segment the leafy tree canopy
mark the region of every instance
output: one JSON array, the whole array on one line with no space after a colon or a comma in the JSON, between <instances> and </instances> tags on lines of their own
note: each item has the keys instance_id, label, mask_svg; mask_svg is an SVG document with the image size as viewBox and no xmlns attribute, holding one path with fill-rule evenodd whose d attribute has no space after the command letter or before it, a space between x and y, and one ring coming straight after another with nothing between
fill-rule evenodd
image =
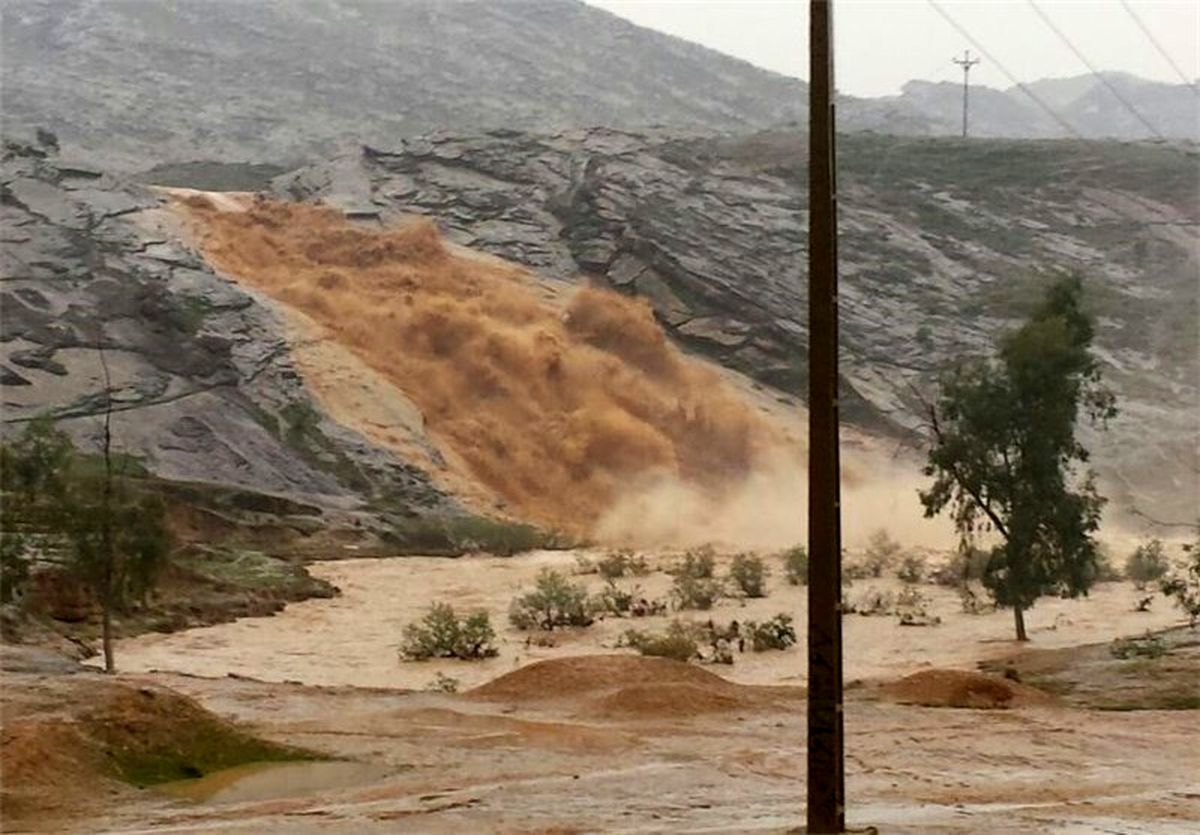
<instances>
[{"instance_id":1,"label":"leafy tree canopy","mask_svg":"<svg viewBox=\"0 0 1200 835\"><path fill-rule=\"evenodd\" d=\"M1045 594L1076 596L1087 592L1097 574L1097 544L1094 538L1105 499L1098 494L1091 471L1079 476L1076 469L1090 457L1074 435L1081 411L1089 421L1101 426L1116 414L1114 398L1101 384L1099 367L1090 350L1095 331L1091 319L1082 307L1082 282L1073 275L1055 282L1024 326L1000 340L995 358L966 362L944 377L937 402L929 407L933 442L924 472L934 480L920 495L927 517L949 510L966 548L980 532L993 531L999 540L991 549L983 581L999 605L1014 607L1017 638L1026 639L1022 612Z\"/></svg>"}]
</instances>

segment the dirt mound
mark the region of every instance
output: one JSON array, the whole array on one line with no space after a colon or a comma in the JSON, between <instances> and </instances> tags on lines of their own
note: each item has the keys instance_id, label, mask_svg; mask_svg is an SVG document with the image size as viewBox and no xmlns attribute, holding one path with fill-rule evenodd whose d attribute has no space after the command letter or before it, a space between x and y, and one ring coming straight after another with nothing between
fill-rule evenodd
<instances>
[{"instance_id":1,"label":"dirt mound","mask_svg":"<svg viewBox=\"0 0 1200 835\"><path fill-rule=\"evenodd\" d=\"M688 717L709 713L741 710L761 706L764 700L749 687L717 688L685 683L663 683L659 684L643 684L624 687L591 703L586 712L589 716L609 718L647 718Z\"/></svg>"},{"instance_id":2,"label":"dirt mound","mask_svg":"<svg viewBox=\"0 0 1200 835\"><path fill-rule=\"evenodd\" d=\"M3 736L0 746L3 775L0 809L6 822L80 815L135 786L143 786L207 774L228 767L254 761L312 758L309 753L262 741L205 710L189 698L162 687L132 687L93 675L80 674L48 678L6 677L3 707Z\"/></svg>"},{"instance_id":3,"label":"dirt mound","mask_svg":"<svg viewBox=\"0 0 1200 835\"><path fill-rule=\"evenodd\" d=\"M528 665L494 679L470 691L470 695L483 699L522 702L542 701L591 695L601 695L619 688L629 688L646 685L661 687L682 685L724 694L736 690L738 686L712 673L693 665L667 659L615 654L550 659Z\"/></svg>"},{"instance_id":4,"label":"dirt mound","mask_svg":"<svg viewBox=\"0 0 1200 835\"><path fill-rule=\"evenodd\" d=\"M736 684L697 666L667 659L625 655L597 655L545 660L521 668L475 688L468 695L485 700L524 703L571 701L579 717L625 719L686 717L712 713L763 708L784 700L802 697L803 691L797 688L759 687Z\"/></svg>"},{"instance_id":5,"label":"dirt mound","mask_svg":"<svg viewBox=\"0 0 1200 835\"><path fill-rule=\"evenodd\" d=\"M924 706L987 709L997 709L1050 704L1054 698L1040 690L1003 678L967 671L944 669L934 669L919 672L883 686L880 690L886 698L901 704L914 704Z\"/></svg>"},{"instance_id":6,"label":"dirt mound","mask_svg":"<svg viewBox=\"0 0 1200 835\"><path fill-rule=\"evenodd\" d=\"M302 313L418 404L430 434L518 516L584 534L634 478L652 475L675 478L718 495L733 481L746 477L776 444L775 433L754 409L726 388L714 371L686 358L669 343L645 302L591 287L577 290L564 310L545 301L527 272L499 261L460 256L444 246L433 224L425 220L382 232L353 226L337 211L324 207L257 200L244 211L222 211L198 197L187 197L180 204L194 222L204 256L219 269Z\"/></svg>"}]
</instances>

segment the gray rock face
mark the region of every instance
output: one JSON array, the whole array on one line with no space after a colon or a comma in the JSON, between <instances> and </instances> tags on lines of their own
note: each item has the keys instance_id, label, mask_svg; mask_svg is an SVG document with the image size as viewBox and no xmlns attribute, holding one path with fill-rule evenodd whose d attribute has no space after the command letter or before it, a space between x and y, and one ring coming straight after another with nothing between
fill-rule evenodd
<instances>
[{"instance_id":1,"label":"gray rock face","mask_svg":"<svg viewBox=\"0 0 1200 835\"><path fill-rule=\"evenodd\" d=\"M221 277L180 244L158 196L142 188L59 167L49 147L7 143L0 166L0 224L4 231L0 277L0 394L3 398L3 433L10 436L36 415L50 412L84 449L94 447L105 405L102 355L111 376L115 438L121 449L140 456L158 474L166 478L238 486L348 511L383 495L392 509L451 508L455 503L435 489L425 475L326 418L310 398L291 361L282 325L274 311Z\"/></svg>"},{"instance_id":2,"label":"gray rock face","mask_svg":"<svg viewBox=\"0 0 1200 835\"><path fill-rule=\"evenodd\" d=\"M1168 147L1093 143L920 140L853 134L842 139L840 168L841 290L844 411L851 421L908 436L922 420L917 391L930 392L936 375L964 356L986 354L1004 329L1015 326L1039 295L1038 287L1057 269L1083 273L1099 323L1098 346L1109 382L1121 398L1123 414L1095 443L1097 464L1117 505L1190 518L1198 495L1196 438L1200 435L1197 266L1197 171L1194 151ZM588 275L647 298L679 342L791 393L802 392L806 371L806 151L799 136L779 131L737 139L593 130L544 135L504 131L463 138L435 136L370 149L279 178L274 186L281 196L325 201L390 220L411 213L432 215L455 240L572 282Z\"/></svg>"}]
</instances>

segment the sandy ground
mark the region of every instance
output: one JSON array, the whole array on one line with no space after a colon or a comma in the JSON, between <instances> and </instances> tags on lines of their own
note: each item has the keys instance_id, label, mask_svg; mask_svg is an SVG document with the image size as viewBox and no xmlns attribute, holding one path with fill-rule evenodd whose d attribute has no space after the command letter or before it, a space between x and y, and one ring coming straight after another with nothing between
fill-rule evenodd
<instances>
[{"instance_id":1,"label":"sandy ground","mask_svg":"<svg viewBox=\"0 0 1200 835\"><path fill-rule=\"evenodd\" d=\"M338 689L160 675L140 678L170 685L218 712L251 723L261 734L377 765L383 775L350 787L312 791L303 796L201 804L176 801L148 791L116 812L91 818L80 831L289 833L460 832L537 833L783 833L802 821L805 772L803 701L736 704L724 711L669 715L660 710L617 716L590 709L586 692L546 698L481 699L473 696ZM1200 820L1200 745L1178 713L1085 712L1058 708L979 711L907 707L869 700L853 690L846 706L848 825L877 826L885 833L1194 833Z\"/></svg>"},{"instance_id":2,"label":"sandy ground","mask_svg":"<svg viewBox=\"0 0 1200 835\"><path fill-rule=\"evenodd\" d=\"M550 565L568 573L577 569L577 557L595 558L600 552L540 552L510 559L492 557L367 559L316 563L309 570L341 588L340 598L295 603L275 617L245 620L172 634L149 634L118 642L116 652L124 672L159 670L220 677L229 672L275 681L288 680L317 685L423 688L441 672L470 687L534 660L609 651L627 628L660 629L674 616L607 620L585 629L555 631L555 647L526 646L526 635L507 624L508 603L523 589L531 589L539 569ZM850 615L845 619L846 675L848 679L897 677L928 666L972 668L977 661L1013 652L1011 612L964 615L956 592L931 585L922 585L942 623L933 627L898 627L895 617ZM1179 622L1179 613L1160 601L1149 614L1131 611L1137 593L1130 584L1100 584L1087 599L1043 599L1026 615L1033 646L1043 648L1064 647L1138 634ZM404 625L419 618L433 601L448 601L461 611L487 610L500 636L500 656L483 662L435 661L400 664L396 653ZM806 618L806 589L787 585L776 562L766 598L745 601L726 599L710 612L679 612L680 618L718 622L763 620L783 611L793 615L802 645ZM746 684L804 684L805 658L799 646L783 652L741 654L732 667L721 667L721 675ZM626 589L640 586L648 599L666 596L672 579L660 570L647 576L616 581ZM898 581L859 580L847 591L851 600L872 588L897 589ZM595 593L604 582L595 574L572 577ZM668 568L678 557L663 555L649 557L652 567ZM718 558L718 574L724 573L725 558Z\"/></svg>"},{"instance_id":3,"label":"sandy ground","mask_svg":"<svg viewBox=\"0 0 1200 835\"><path fill-rule=\"evenodd\" d=\"M784 833L804 820L805 702L800 687L762 688L753 684L804 684L803 650L740 655L733 666L673 665L647 675L635 666L651 661L608 648L625 627L661 625L666 618L610 621L557 636L556 647L529 647L504 617L510 598L545 566L574 569L578 554L545 552L514 558L401 558L317 563L311 569L342 587L341 598L294 604L275 617L118 642L117 657L125 681L165 684L274 741L299 745L371 765L360 783L319 788L307 782L257 799L242 788L227 801L180 801L149 790L86 820L85 832L380 833ZM1086 711L1049 696L1005 711L928 708L887 702L885 687L850 686L846 702L848 823L889 833L1104 833L1190 835L1200 830L1200 728L1195 711ZM894 617L846 616L846 677L889 679L931 667L973 669L978 660L1011 655L1011 614L962 615L955 593L924 585L943 621L937 627L901 627ZM1132 585L1101 584L1087 600L1042 600L1027 616L1034 647L1073 647L1180 622L1160 600L1152 613L1134 613ZM486 608L500 629L500 657L484 662L399 662L395 651L403 626L440 598L463 609ZM791 612L804 624L804 589L787 586L776 569L767 598L746 603L725 600L710 614L721 623ZM670 579L660 572L619 582L659 596ZM461 681L459 694L421 692L439 672ZM558 677L537 676L539 658L568 666ZM460 692L504 674L517 683ZM850 595L895 582L857 580ZM599 589L597 575L578 575L574 579ZM675 559L661 554L651 564L661 568Z\"/></svg>"}]
</instances>

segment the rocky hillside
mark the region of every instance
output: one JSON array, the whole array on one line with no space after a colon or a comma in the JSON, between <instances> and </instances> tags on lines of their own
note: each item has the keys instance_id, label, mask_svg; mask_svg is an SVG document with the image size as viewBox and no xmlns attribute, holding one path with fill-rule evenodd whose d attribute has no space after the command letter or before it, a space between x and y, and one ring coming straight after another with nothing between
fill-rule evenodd
<instances>
[{"instance_id":1,"label":"rocky hillside","mask_svg":"<svg viewBox=\"0 0 1200 835\"><path fill-rule=\"evenodd\" d=\"M910 442L920 414L918 392L928 393L937 374L962 356L981 353L1027 309L1049 272L1069 268L1083 272L1100 324L1098 346L1124 411L1109 433L1096 441L1096 460L1117 507L1182 518L1192 515L1197 488L1198 385L1197 202L1195 154L1170 147L1064 142L905 140L863 134L845 138L841 148L843 368L847 420ZM0 174L3 221L3 382L5 433L46 409L57 414L83 445L95 439L103 389L98 346L103 346L117 390L117 440L167 478L245 487L337 510L444 511L459 507L410 457L380 446L312 401L296 367L296 334L267 299L218 277L184 242L185 232L155 192L59 159L46 135L42 144L8 144ZM457 242L524 264L564 283L586 277L647 298L675 341L785 392L802 392L805 379L805 150L797 134L774 132L735 138L594 130L550 135L506 131L461 138L434 136L354 153L277 178L276 196L330 202L367 225L415 213L430 216Z\"/></svg>"},{"instance_id":2,"label":"rocky hillside","mask_svg":"<svg viewBox=\"0 0 1200 835\"><path fill-rule=\"evenodd\" d=\"M539 130L600 125L625 129L659 125L717 130L773 127L807 117L806 85L694 44L641 27L575 0L509 0L502 2L423 0L299 0L118 2L107 0L7 0L0 8L0 75L7 126L44 127L57 133L69 154L110 170L140 171L157 164L203 160L242 161L286 167L328 156L344 140L388 147L403 138L435 130L471 132L492 128ZM922 135L959 133L959 86L914 82L901 96L872 99L844 98L838 106L841 129ZM1083 136L1145 137L1149 134L1093 79L1065 79L1034 84ZM977 135L1060 136L1059 127L1018 92L977 89L973 111ZM1197 100L1190 88L1117 77L1114 81L1166 136L1197 138Z\"/></svg>"},{"instance_id":3,"label":"rocky hillside","mask_svg":"<svg viewBox=\"0 0 1200 835\"><path fill-rule=\"evenodd\" d=\"M1195 152L1167 147L1061 141L1024 142L902 139L864 134L845 137L841 147L842 354L848 418L860 424L905 435L920 423L919 391L929 392L936 375L962 356L982 353L1036 301L1039 285L1057 269L1082 272L1100 325L1098 345L1124 413L1097 442L1097 462L1118 505L1188 517L1198 492L1196 435L1200 432L1200 351L1196 239L1199 214ZM427 137L358 153L277 179L276 191L293 199L324 199L360 217L390 219L412 212L431 215L454 239L569 281L585 275L647 298L679 342L787 391L801 392L805 377L805 150L799 135L775 131L733 140L595 130L553 135L501 132L467 138Z\"/></svg>"},{"instance_id":4,"label":"rocky hillside","mask_svg":"<svg viewBox=\"0 0 1200 835\"><path fill-rule=\"evenodd\" d=\"M183 242L175 219L161 208L161 196L90 169L63 167L49 145L6 143L0 165L0 285L3 433L9 436L38 414L52 413L83 449L95 449L105 405L102 359L107 362L114 390L114 438L119 447L143 458L158 476L175 481L233 486L349 513L367 502L386 509L453 510L458 505L431 485L426 475L329 419L311 401L295 367L283 321L276 313L209 269ZM246 508L270 510L270 501L250 497Z\"/></svg>"},{"instance_id":5,"label":"rocky hillside","mask_svg":"<svg viewBox=\"0 0 1200 835\"><path fill-rule=\"evenodd\" d=\"M747 124L763 126L800 118L806 111L804 85L685 41L647 30L574 0L520 0L516 2L474 2L342 0L257 0L253 2L106 2L102 0L14 0L3 5L2 77L6 121L47 127L58 134L66 147L98 156L101 162L134 170L152 162L210 159L278 162L318 156L344 137L377 144L435 129L663 124L731 128Z\"/></svg>"}]
</instances>

